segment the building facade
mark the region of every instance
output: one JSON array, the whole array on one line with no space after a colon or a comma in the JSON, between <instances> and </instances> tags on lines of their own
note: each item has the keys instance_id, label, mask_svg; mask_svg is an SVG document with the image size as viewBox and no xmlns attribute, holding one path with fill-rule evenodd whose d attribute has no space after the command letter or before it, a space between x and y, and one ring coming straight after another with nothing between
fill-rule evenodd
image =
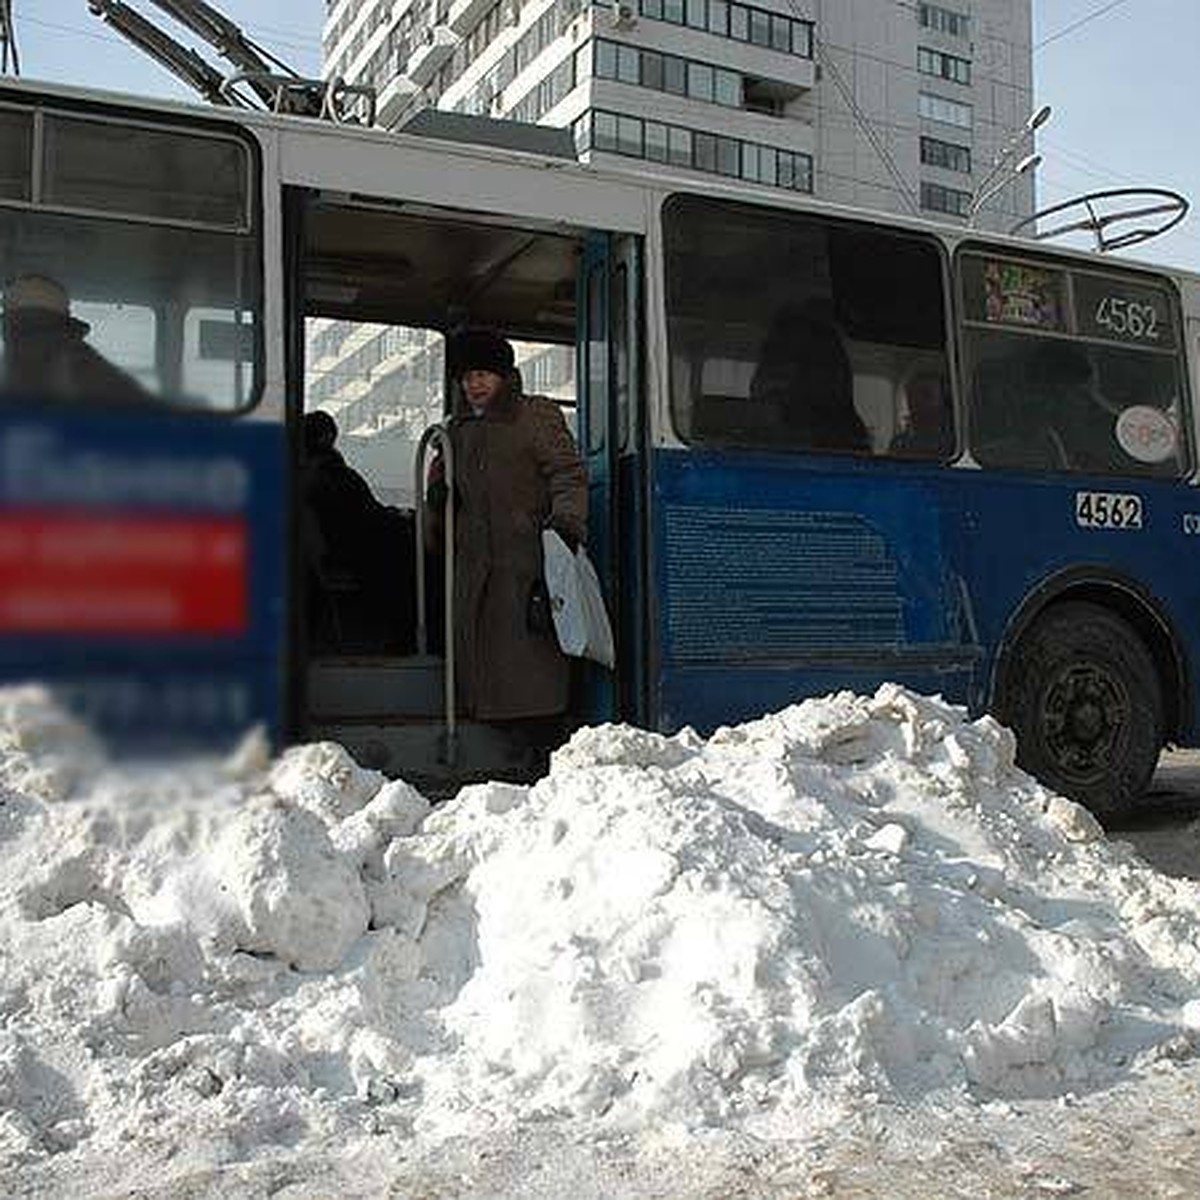
<instances>
[{"instance_id":1,"label":"building facade","mask_svg":"<svg viewBox=\"0 0 1200 1200\"><path fill-rule=\"evenodd\" d=\"M1033 175L993 174L996 157L1011 144L1015 163L1033 140L1021 134L1032 111L1031 0L753 0L610 0L589 5L581 0L328 0L324 40L325 75L373 85L379 93L381 124L400 124L419 106L572 128L583 159L631 158L798 191L864 208L927 214L1005 230L1033 210Z\"/></svg>"}]
</instances>

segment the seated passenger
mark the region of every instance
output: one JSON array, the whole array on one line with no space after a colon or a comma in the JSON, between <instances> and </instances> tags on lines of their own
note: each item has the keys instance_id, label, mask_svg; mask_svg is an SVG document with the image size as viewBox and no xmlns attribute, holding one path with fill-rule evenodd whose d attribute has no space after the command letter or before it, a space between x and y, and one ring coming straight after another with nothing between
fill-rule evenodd
<instances>
[{"instance_id":1,"label":"seated passenger","mask_svg":"<svg viewBox=\"0 0 1200 1200\"><path fill-rule=\"evenodd\" d=\"M332 552L345 559L362 560L369 552L369 524L384 507L376 499L366 481L346 462L336 447L339 432L335 419L323 410L305 413L303 430L304 452L303 490L305 499L314 509L323 532L334 537Z\"/></svg>"},{"instance_id":2,"label":"seated passenger","mask_svg":"<svg viewBox=\"0 0 1200 1200\"><path fill-rule=\"evenodd\" d=\"M1040 415L1040 420L1062 447L1062 466L1082 471L1105 471L1115 464L1114 417L1100 404L1096 395L1093 368L1088 350L1084 347L1058 341L1048 341L1035 347L1027 363L1030 404Z\"/></svg>"},{"instance_id":3,"label":"seated passenger","mask_svg":"<svg viewBox=\"0 0 1200 1200\"><path fill-rule=\"evenodd\" d=\"M889 452L895 456L928 459L943 459L954 449L954 435L950 400L944 374L939 370L922 367L912 375L904 386L906 409L905 421L891 441Z\"/></svg>"},{"instance_id":4,"label":"seated passenger","mask_svg":"<svg viewBox=\"0 0 1200 1200\"><path fill-rule=\"evenodd\" d=\"M766 401L776 406L781 438L788 445L816 451L868 453L871 449L869 435L853 404L853 375L850 362L827 302L811 299L802 305L788 306L777 313L763 345L750 390L751 401Z\"/></svg>"},{"instance_id":5,"label":"seated passenger","mask_svg":"<svg viewBox=\"0 0 1200 1200\"><path fill-rule=\"evenodd\" d=\"M140 405L154 402L140 383L110 362L84 340L91 327L70 315L69 297L62 286L48 277L25 275L12 280L5 289L3 320L4 342L3 391L32 400L77 401L108 406Z\"/></svg>"},{"instance_id":6,"label":"seated passenger","mask_svg":"<svg viewBox=\"0 0 1200 1200\"><path fill-rule=\"evenodd\" d=\"M996 338L1000 352L981 359L972 371L969 394L971 409L971 452L984 468L1016 468L1034 470L1056 469L1064 465L1061 444L1048 435L1042 427L1031 423L1028 381L1018 352L1023 346L1012 334Z\"/></svg>"},{"instance_id":7,"label":"seated passenger","mask_svg":"<svg viewBox=\"0 0 1200 1200\"><path fill-rule=\"evenodd\" d=\"M310 602L314 639L344 650L407 653L415 647L415 602L412 590L415 526L412 513L385 506L376 499L366 481L347 463L336 447L338 427L330 414L315 410L304 415L304 455L301 477L301 497L305 507L303 528L310 575Z\"/></svg>"}]
</instances>

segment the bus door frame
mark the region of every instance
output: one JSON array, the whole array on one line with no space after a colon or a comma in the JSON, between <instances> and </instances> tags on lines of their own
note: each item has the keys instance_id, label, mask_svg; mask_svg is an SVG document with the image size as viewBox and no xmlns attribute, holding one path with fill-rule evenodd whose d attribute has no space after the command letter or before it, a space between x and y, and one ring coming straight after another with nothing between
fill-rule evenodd
<instances>
[{"instance_id":1,"label":"bus door frame","mask_svg":"<svg viewBox=\"0 0 1200 1200\"><path fill-rule=\"evenodd\" d=\"M288 185L282 188L284 359L284 417L287 433L288 479L286 492L289 557L288 586L288 645L285 670L285 738L289 743L305 738L309 717L307 709L307 676L310 653L307 629L305 564L301 544L301 500L302 433L306 388L306 322L305 313L307 213L316 195L311 189Z\"/></svg>"},{"instance_id":2,"label":"bus door frame","mask_svg":"<svg viewBox=\"0 0 1200 1200\"><path fill-rule=\"evenodd\" d=\"M644 242L634 235L591 233L585 242L577 285L577 383L579 449L588 473L589 524L588 551L599 574L614 634L617 662L613 673L589 662L581 694L582 717L591 722L616 719L644 722L647 718L646 525L645 482L648 463L644 393Z\"/></svg>"}]
</instances>

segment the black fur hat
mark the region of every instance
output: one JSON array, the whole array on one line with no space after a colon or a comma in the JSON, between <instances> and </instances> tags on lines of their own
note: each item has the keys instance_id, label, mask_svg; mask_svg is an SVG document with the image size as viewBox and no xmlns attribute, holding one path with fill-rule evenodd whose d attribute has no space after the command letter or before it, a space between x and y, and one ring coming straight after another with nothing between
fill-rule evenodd
<instances>
[{"instance_id":1,"label":"black fur hat","mask_svg":"<svg viewBox=\"0 0 1200 1200\"><path fill-rule=\"evenodd\" d=\"M454 335L450 340L447 351L451 374L454 379L459 379L469 370L486 370L506 378L515 368L514 352L509 342L492 330L479 328L468 328Z\"/></svg>"}]
</instances>

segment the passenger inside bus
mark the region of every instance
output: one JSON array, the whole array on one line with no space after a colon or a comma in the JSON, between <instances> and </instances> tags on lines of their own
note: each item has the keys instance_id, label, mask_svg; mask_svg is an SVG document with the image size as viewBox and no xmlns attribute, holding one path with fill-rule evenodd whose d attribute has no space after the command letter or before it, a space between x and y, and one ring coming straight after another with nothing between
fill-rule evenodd
<instances>
[{"instance_id":1,"label":"passenger inside bus","mask_svg":"<svg viewBox=\"0 0 1200 1200\"><path fill-rule=\"evenodd\" d=\"M1106 470L1112 465L1114 452L1113 423L1096 397L1091 363L1086 349L1064 341L1003 334L992 340L1006 353L981 363L975 378L979 456L983 465L1035 470Z\"/></svg>"},{"instance_id":2,"label":"passenger inside bus","mask_svg":"<svg viewBox=\"0 0 1200 1200\"><path fill-rule=\"evenodd\" d=\"M139 382L117 367L85 341L91 327L71 315L69 294L59 282L45 276L25 275L11 280L5 289L3 319L4 347L3 392L37 400L77 401L108 406L142 405L154 402Z\"/></svg>"},{"instance_id":3,"label":"passenger inside bus","mask_svg":"<svg viewBox=\"0 0 1200 1200\"><path fill-rule=\"evenodd\" d=\"M973 377L974 451L984 467L1008 467L1030 470L1051 470L1068 468L1065 445L1053 424L1043 396L1031 386L1031 375L1022 356L1011 352L991 356L978 364ZM1028 339L1022 339L1011 348L1023 354ZM1014 341L1012 335L1001 335L1006 343ZM1007 343L995 348L1009 350Z\"/></svg>"},{"instance_id":4,"label":"passenger inside bus","mask_svg":"<svg viewBox=\"0 0 1200 1200\"><path fill-rule=\"evenodd\" d=\"M903 388L905 411L904 421L890 443L889 452L897 456L930 459L945 458L954 448L954 436L950 401L944 372L920 366L909 378Z\"/></svg>"},{"instance_id":5,"label":"passenger inside bus","mask_svg":"<svg viewBox=\"0 0 1200 1200\"><path fill-rule=\"evenodd\" d=\"M310 638L316 647L344 652L383 647L393 653L411 653L415 648L415 609L411 568L415 549L414 513L380 504L363 478L347 464L336 446L339 430L333 417L322 410L304 415L304 452L301 486L304 507L302 533L308 578Z\"/></svg>"},{"instance_id":6,"label":"passenger inside bus","mask_svg":"<svg viewBox=\"0 0 1200 1200\"><path fill-rule=\"evenodd\" d=\"M853 404L853 372L828 301L812 298L799 305L788 305L776 313L760 352L758 365L750 386L751 401L772 403L778 412L780 437L790 446L817 451L870 453L870 437Z\"/></svg>"},{"instance_id":7,"label":"passenger inside bus","mask_svg":"<svg viewBox=\"0 0 1200 1200\"><path fill-rule=\"evenodd\" d=\"M1113 460L1112 422L1095 398L1092 364L1085 348L1063 342L1047 341L1032 351L1027 364L1031 406L1044 413L1063 448L1064 464L1072 469L1085 471L1106 470Z\"/></svg>"}]
</instances>

